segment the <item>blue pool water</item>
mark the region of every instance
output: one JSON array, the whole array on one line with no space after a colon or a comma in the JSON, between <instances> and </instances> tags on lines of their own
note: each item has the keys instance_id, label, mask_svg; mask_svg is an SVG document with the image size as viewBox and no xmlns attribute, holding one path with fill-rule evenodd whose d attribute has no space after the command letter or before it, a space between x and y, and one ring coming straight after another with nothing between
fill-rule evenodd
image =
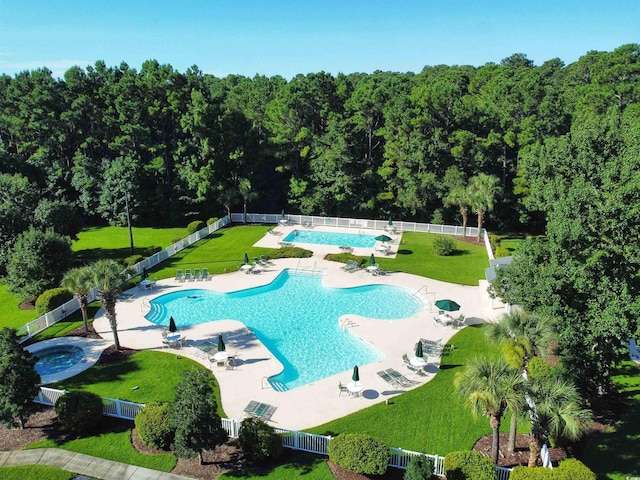
<instances>
[{"instance_id":1,"label":"blue pool water","mask_svg":"<svg viewBox=\"0 0 640 480\"><path fill-rule=\"evenodd\" d=\"M331 232L308 230L293 230L282 240L286 242L304 243L343 246L341 245L357 248L374 248L376 241L375 236L371 235Z\"/></svg>"},{"instance_id":2,"label":"blue pool water","mask_svg":"<svg viewBox=\"0 0 640 480\"><path fill-rule=\"evenodd\" d=\"M273 385L290 389L351 369L356 365L363 365L382 359L382 354L339 325L338 316L345 314L354 314L377 319L395 319L411 317L423 308L422 303L406 289L385 285L371 285L344 289L324 287L319 276L297 274L284 270L270 285L229 293L223 293L194 289L166 294L151 300L151 310L145 317L154 323L167 325L172 315L178 327L208 322L221 319L234 319L244 323L284 366L284 371L270 379Z\"/></svg>"},{"instance_id":3,"label":"blue pool water","mask_svg":"<svg viewBox=\"0 0 640 480\"><path fill-rule=\"evenodd\" d=\"M47 348L33 352L33 356L38 359L35 366L36 371L42 376L48 375L62 371L80 362L84 356L84 350L76 346L69 345L67 346L58 346Z\"/></svg>"}]
</instances>

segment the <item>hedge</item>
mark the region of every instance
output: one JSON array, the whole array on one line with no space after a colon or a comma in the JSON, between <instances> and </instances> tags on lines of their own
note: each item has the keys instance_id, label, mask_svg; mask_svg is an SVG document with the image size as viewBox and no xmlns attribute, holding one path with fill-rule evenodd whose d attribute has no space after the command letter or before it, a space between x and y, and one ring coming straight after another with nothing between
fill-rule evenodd
<instances>
[{"instance_id":1,"label":"hedge","mask_svg":"<svg viewBox=\"0 0 640 480\"><path fill-rule=\"evenodd\" d=\"M496 467L490 458L483 455L477 451L461 451L457 452L452 452L446 455L444 461L444 474L448 480L497 480L497 472Z\"/></svg>"},{"instance_id":2,"label":"hedge","mask_svg":"<svg viewBox=\"0 0 640 480\"><path fill-rule=\"evenodd\" d=\"M35 305L36 312L40 315L44 315L46 313L51 311L69 301L73 299L73 295L67 288L55 288L44 291L37 299Z\"/></svg>"},{"instance_id":3,"label":"hedge","mask_svg":"<svg viewBox=\"0 0 640 480\"><path fill-rule=\"evenodd\" d=\"M357 434L341 434L331 440L328 449L329 459L334 463L346 469L357 473L369 475L381 475L386 472L390 458L390 450L388 446L376 439L365 435Z\"/></svg>"}]
</instances>

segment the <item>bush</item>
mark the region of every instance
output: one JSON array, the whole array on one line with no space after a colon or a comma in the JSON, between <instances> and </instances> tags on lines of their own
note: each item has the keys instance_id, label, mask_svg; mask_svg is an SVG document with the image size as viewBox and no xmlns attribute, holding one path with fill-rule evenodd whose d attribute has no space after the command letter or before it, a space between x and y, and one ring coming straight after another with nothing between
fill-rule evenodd
<instances>
[{"instance_id":1,"label":"bush","mask_svg":"<svg viewBox=\"0 0 640 480\"><path fill-rule=\"evenodd\" d=\"M304 249L297 247L284 247L269 251L268 257L271 259L284 258L309 258L313 255L312 251Z\"/></svg>"},{"instance_id":2,"label":"bush","mask_svg":"<svg viewBox=\"0 0 640 480\"><path fill-rule=\"evenodd\" d=\"M189 235L194 233L200 230L205 227L205 223L199 220L198 220L190 222L187 226L187 232Z\"/></svg>"},{"instance_id":3,"label":"bush","mask_svg":"<svg viewBox=\"0 0 640 480\"><path fill-rule=\"evenodd\" d=\"M44 291L37 299L35 305L36 312L40 315L44 315L46 313L51 311L69 301L73 299L73 295L67 288L55 288Z\"/></svg>"},{"instance_id":4,"label":"bush","mask_svg":"<svg viewBox=\"0 0 640 480\"><path fill-rule=\"evenodd\" d=\"M458 452L452 452L446 455L444 461L444 473L447 480L497 480L497 472L496 467L490 458L483 456L480 452L474 451L462 451Z\"/></svg>"},{"instance_id":5,"label":"bush","mask_svg":"<svg viewBox=\"0 0 640 480\"><path fill-rule=\"evenodd\" d=\"M206 225L209 226L218 221L220 219L217 217L211 217L206 221Z\"/></svg>"},{"instance_id":6,"label":"bush","mask_svg":"<svg viewBox=\"0 0 640 480\"><path fill-rule=\"evenodd\" d=\"M499 246L500 248L502 236L494 234L489 234L489 238L491 247L494 253Z\"/></svg>"},{"instance_id":7,"label":"bush","mask_svg":"<svg viewBox=\"0 0 640 480\"><path fill-rule=\"evenodd\" d=\"M123 263L125 267L130 267L138 263L143 260L144 256L137 254L126 257L123 261Z\"/></svg>"},{"instance_id":8,"label":"bush","mask_svg":"<svg viewBox=\"0 0 640 480\"><path fill-rule=\"evenodd\" d=\"M153 247L149 247L144 250L144 252L143 256L145 257L149 257L163 250L163 248L159 246L155 246Z\"/></svg>"},{"instance_id":9,"label":"bush","mask_svg":"<svg viewBox=\"0 0 640 480\"><path fill-rule=\"evenodd\" d=\"M541 467L530 468L526 466L521 465L515 467L512 471L509 477L509 480L553 480L557 478L555 471L547 468Z\"/></svg>"},{"instance_id":10,"label":"bush","mask_svg":"<svg viewBox=\"0 0 640 480\"><path fill-rule=\"evenodd\" d=\"M331 440L328 449L329 459L334 463L346 469L357 473L369 475L381 475L385 473L388 466L390 455L389 447L377 439L365 435L355 434L341 434Z\"/></svg>"},{"instance_id":11,"label":"bush","mask_svg":"<svg viewBox=\"0 0 640 480\"><path fill-rule=\"evenodd\" d=\"M275 432L274 428L269 425L261 419L249 417L242 421L241 428L239 435L239 443L240 447L250 460L261 462L265 462L274 461L280 458L284 452L281 437Z\"/></svg>"},{"instance_id":12,"label":"bush","mask_svg":"<svg viewBox=\"0 0 640 480\"><path fill-rule=\"evenodd\" d=\"M500 246L496 248L494 252L494 256L495 258L499 258L506 257L511 255L511 252L507 249Z\"/></svg>"},{"instance_id":13,"label":"bush","mask_svg":"<svg viewBox=\"0 0 640 480\"><path fill-rule=\"evenodd\" d=\"M558 467L554 471L558 476L553 478L560 480L596 480L596 475L588 467L578 460L573 458L570 458L560 462Z\"/></svg>"},{"instance_id":14,"label":"bush","mask_svg":"<svg viewBox=\"0 0 640 480\"><path fill-rule=\"evenodd\" d=\"M445 223L444 220L443 216L442 209L435 209L433 213L430 220L430 223L436 225L441 225Z\"/></svg>"},{"instance_id":15,"label":"bush","mask_svg":"<svg viewBox=\"0 0 640 480\"><path fill-rule=\"evenodd\" d=\"M183 239L183 237L178 237L173 239L172 240L172 244L175 244L181 242Z\"/></svg>"},{"instance_id":16,"label":"bush","mask_svg":"<svg viewBox=\"0 0 640 480\"><path fill-rule=\"evenodd\" d=\"M170 427L168 405L168 403L160 402L150 402L144 406L135 419L135 425L138 435L142 442L150 447L167 450L173 440L173 432Z\"/></svg>"},{"instance_id":17,"label":"bush","mask_svg":"<svg viewBox=\"0 0 640 480\"><path fill-rule=\"evenodd\" d=\"M538 357L534 357L529 360L527 369L530 378L544 378L548 377L552 375L552 369L550 365L542 358Z\"/></svg>"},{"instance_id":18,"label":"bush","mask_svg":"<svg viewBox=\"0 0 640 480\"><path fill-rule=\"evenodd\" d=\"M404 476L404 480L426 480L432 478L433 474L433 463L431 459L425 456L414 456L410 461L408 465Z\"/></svg>"},{"instance_id":19,"label":"bush","mask_svg":"<svg viewBox=\"0 0 640 480\"><path fill-rule=\"evenodd\" d=\"M91 392L75 391L66 393L59 398L55 405L55 409L58 419L63 429L78 436L84 433L89 432L96 427L102 418L103 412L103 405L101 397Z\"/></svg>"},{"instance_id":20,"label":"bush","mask_svg":"<svg viewBox=\"0 0 640 480\"><path fill-rule=\"evenodd\" d=\"M455 250L455 241L449 236L439 235L434 238L433 246L435 254L441 256L448 256L452 254Z\"/></svg>"}]
</instances>

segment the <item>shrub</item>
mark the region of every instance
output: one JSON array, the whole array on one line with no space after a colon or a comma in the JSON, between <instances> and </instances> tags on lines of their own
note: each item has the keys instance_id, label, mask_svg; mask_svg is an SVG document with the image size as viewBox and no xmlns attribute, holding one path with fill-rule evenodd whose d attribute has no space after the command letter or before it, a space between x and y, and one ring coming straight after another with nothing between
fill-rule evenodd
<instances>
[{"instance_id":1,"label":"shrub","mask_svg":"<svg viewBox=\"0 0 640 480\"><path fill-rule=\"evenodd\" d=\"M559 467L553 470L558 476L553 478L560 480L596 480L596 475L588 467L578 460L573 458L569 458L559 463Z\"/></svg>"},{"instance_id":2,"label":"shrub","mask_svg":"<svg viewBox=\"0 0 640 480\"><path fill-rule=\"evenodd\" d=\"M430 223L433 224L437 225L441 225L445 223L443 218L442 209L435 209L433 213L430 220Z\"/></svg>"},{"instance_id":3,"label":"shrub","mask_svg":"<svg viewBox=\"0 0 640 480\"><path fill-rule=\"evenodd\" d=\"M483 456L480 452L474 451L461 451L459 452L452 452L446 455L444 461L444 473L447 480L497 480L497 470L490 458Z\"/></svg>"},{"instance_id":4,"label":"shrub","mask_svg":"<svg viewBox=\"0 0 640 480\"><path fill-rule=\"evenodd\" d=\"M173 239L172 240L172 244L175 244L181 242L183 239L183 237L177 237Z\"/></svg>"},{"instance_id":5,"label":"shrub","mask_svg":"<svg viewBox=\"0 0 640 480\"><path fill-rule=\"evenodd\" d=\"M218 221L220 219L217 217L211 217L206 221L206 225L209 226Z\"/></svg>"},{"instance_id":6,"label":"shrub","mask_svg":"<svg viewBox=\"0 0 640 480\"><path fill-rule=\"evenodd\" d=\"M313 255L312 251L304 249L297 247L284 247L269 251L268 257L271 259L284 258L309 258Z\"/></svg>"},{"instance_id":7,"label":"shrub","mask_svg":"<svg viewBox=\"0 0 640 480\"><path fill-rule=\"evenodd\" d=\"M404 480L424 480L432 478L433 472L433 463L431 459L425 456L415 456L410 461L408 465L404 476Z\"/></svg>"},{"instance_id":8,"label":"shrub","mask_svg":"<svg viewBox=\"0 0 640 480\"><path fill-rule=\"evenodd\" d=\"M143 260L144 256L137 254L126 257L123 261L123 263L125 267L130 267L138 263Z\"/></svg>"},{"instance_id":9,"label":"shrub","mask_svg":"<svg viewBox=\"0 0 640 480\"><path fill-rule=\"evenodd\" d=\"M377 475L381 475L385 473L387 469L389 461L390 453L389 447L377 439L365 435L355 434L341 434L331 440L328 449L329 459L334 463L346 469L360 474Z\"/></svg>"},{"instance_id":10,"label":"shrub","mask_svg":"<svg viewBox=\"0 0 640 480\"><path fill-rule=\"evenodd\" d=\"M55 405L55 409L58 419L63 429L78 436L91 430L96 427L101 420L103 413L103 405L101 397L91 392L76 391L66 393L59 398Z\"/></svg>"},{"instance_id":11,"label":"shrub","mask_svg":"<svg viewBox=\"0 0 640 480\"><path fill-rule=\"evenodd\" d=\"M499 258L506 257L511 255L511 252L507 249L503 247L500 246L496 248L494 252L494 256L495 258Z\"/></svg>"},{"instance_id":12,"label":"shrub","mask_svg":"<svg viewBox=\"0 0 640 480\"><path fill-rule=\"evenodd\" d=\"M189 235L194 233L200 230L205 227L205 223L199 220L198 220L190 222L187 226L187 232Z\"/></svg>"},{"instance_id":13,"label":"shrub","mask_svg":"<svg viewBox=\"0 0 640 480\"><path fill-rule=\"evenodd\" d=\"M240 447L250 460L259 462L274 461L280 458L284 451L281 437L275 432L274 428L269 425L261 419L249 417L242 421L241 428L239 435L239 443Z\"/></svg>"},{"instance_id":14,"label":"shrub","mask_svg":"<svg viewBox=\"0 0 640 480\"><path fill-rule=\"evenodd\" d=\"M135 419L135 424L138 435L143 443L151 447L167 450L173 440L173 432L170 427L168 405L168 403L160 402L150 402L144 406Z\"/></svg>"},{"instance_id":15,"label":"shrub","mask_svg":"<svg viewBox=\"0 0 640 480\"><path fill-rule=\"evenodd\" d=\"M494 234L489 234L489 238L491 247L494 253L499 246L500 248L502 236Z\"/></svg>"},{"instance_id":16,"label":"shrub","mask_svg":"<svg viewBox=\"0 0 640 480\"><path fill-rule=\"evenodd\" d=\"M44 315L46 313L51 311L69 301L73 298L73 294L66 288L55 288L44 291L37 299L35 305L36 312L40 315Z\"/></svg>"},{"instance_id":17,"label":"shrub","mask_svg":"<svg viewBox=\"0 0 640 480\"><path fill-rule=\"evenodd\" d=\"M433 246L435 254L441 256L448 256L452 254L455 250L455 241L451 237L443 235L439 235L434 238Z\"/></svg>"},{"instance_id":18,"label":"shrub","mask_svg":"<svg viewBox=\"0 0 640 480\"><path fill-rule=\"evenodd\" d=\"M146 257L149 257L163 250L163 248L159 246L155 246L153 247L149 247L144 250L144 254L142 254Z\"/></svg>"},{"instance_id":19,"label":"shrub","mask_svg":"<svg viewBox=\"0 0 640 480\"><path fill-rule=\"evenodd\" d=\"M530 378L544 378L552 375L552 369L550 365L542 358L538 357L534 357L529 360L527 369Z\"/></svg>"},{"instance_id":20,"label":"shrub","mask_svg":"<svg viewBox=\"0 0 640 480\"><path fill-rule=\"evenodd\" d=\"M524 465L520 465L515 467L512 471L509 477L509 480L553 480L557 478L557 475L555 471L547 468L541 467L530 468Z\"/></svg>"}]
</instances>

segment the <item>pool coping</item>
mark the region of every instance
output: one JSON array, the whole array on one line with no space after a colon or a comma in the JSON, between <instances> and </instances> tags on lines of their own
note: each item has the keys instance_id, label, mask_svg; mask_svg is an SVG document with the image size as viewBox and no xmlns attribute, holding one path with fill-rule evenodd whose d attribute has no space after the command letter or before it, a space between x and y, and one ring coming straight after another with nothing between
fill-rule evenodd
<instances>
[{"instance_id":1,"label":"pool coping","mask_svg":"<svg viewBox=\"0 0 640 480\"><path fill-rule=\"evenodd\" d=\"M76 364L66 369L60 371L53 374L41 376L41 385L47 385L61 381L79 374L96 364L104 350L114 343L106 339L92 339L74 336L65 336L39 342L26 346L24 349L34 354L42 350L59 346L75 346L83 349L84 353L83 359Z\"/></svg>"},{"instance_id":2,"label":"pool coping","mask_svg":"<svg viewBox=\"0 0 640 480\"><path fill-rule=\"evenodd\" d=\"M393 368L416 381L415 388L429 381L439 369L439 358L429 358L426 377L417 376L408 370L402 360L402 353L411 355L413 346L419 338L448 342L457 329L434 324L432 307L435 297L456 299L463 306L460 313L466 316L469 324L481 323L500 315L503 311L494 309L485 285L473 286L454 285L411 274L395 272L382 276L373 276L362 270L345 273L341 263L325 260L324 255L340 251L334 246L314 245L312 258L277 259L269 266L260 268L260 274L248 274L238 271L214 276L206 281L177 282L171 278L158 281L155 289L133 289L128 291L129 298L116 304L120 343L128 348L161 350L192 359L211 369L220 385L222 406L228 417L240 420L246 415L242 409L251 401L257 401L278 407L269 423L281 428L298 430L313 427L387 400L410 389L397 389L383 383L375 376L378 371ZM361 380L366 387L359 398L339 397L338 384L349 382L351 370L284 392L277 392L264 383L265 379L282 371L282 365L242 323L232 319L220 320L178 330L188 338L187 346L179 349L163 349L161 333L165 328L145 320L145 302L158 295L184 289L200 288L228 292L267 285L285 268L321 272L323 285L342 288L373 284L389 284L411 289L430 306L411 318L395 320L375 320L348 314L340 317L337 321L351 320L350 332L385 354L383 360L359 367ZM215 338L222 333L228 350L239 355L239 366L233 370L219 369L200 354L193 344L206 338ZM102 308L97 314L93 326L104 338L113 338L108 321ZM277 247L279 238L296 226L280 227L280 235L266 234L255 246ZM357 255L370 255L371 249L362 249ZM429 294L419 292L424 287Z\"/></svg>"}]
</instances>

